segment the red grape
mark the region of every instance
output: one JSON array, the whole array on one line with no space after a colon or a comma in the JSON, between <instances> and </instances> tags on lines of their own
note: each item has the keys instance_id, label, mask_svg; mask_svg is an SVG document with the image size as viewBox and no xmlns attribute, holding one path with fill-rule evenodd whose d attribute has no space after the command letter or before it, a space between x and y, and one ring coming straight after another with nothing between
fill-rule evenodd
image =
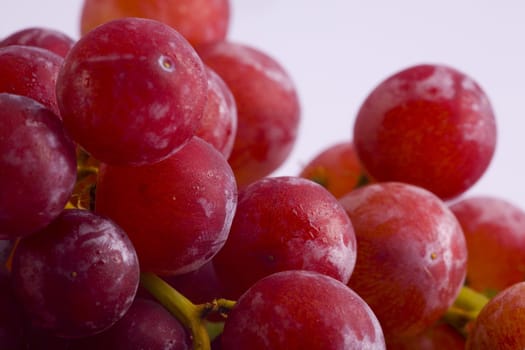
<instances>
[{"instance_id":1,"label":"red grape","mask_svg":"<svg viewBox=\"0 0 525 350\"><path fill-rule=\"evenodd\" d=\"M2 126L0 130L0 202L0 239L8 239L29 235L45 226L60 214L72 192L76 176L75 146L67 135L59 118L53 113L35 100L22 96L4 93L0 93L0 121Z\"/></svg>"},{"instance_id":2,"label":"red grape","mask_svg":"<svg viewBox=\"0 0 525 350\"><path fill-rule=\"evenodd\" d=\"M164 275L174 275L194 271L210 260L225 243L232 221L237 201L237 191L234 176L226 160L213 146L199 138L195 137L181 149L164 161L151 165L136 167L119 167L102 164L100 170L96 193L95 211L110 217L126 230L134 244L143 270Z\"/></svg>"},{"instance_id":3,"label":"red grape","mask_svg":"<svg viewBox=\"0 0 525 350\"><path fill-rule=\"evenodd\" d=\"M486 95L477 83L465 74L447 66L427 64L410 67L393 75L379 84L369 95L363 103L357 115L354 126L353 137L358 155L370 175L378 181L398 181L410 183L427 189L444 199L449 199L457 196L467 190L483 175L493 157L496 141L496 128L493 111Z\"/></svg>"},{"instance_id":4,"label":"red grape","mask_svg":"<svg viewBox=\"0 0 525 350\"><path fill-rule=\"evenodd\" d=\"M513 204L501 198L484 196L476 196L462 199L450 206L451 209L458 219L461 225L466 238L467 247L469 254L467 265L467 284L473 289L490 294L499 291L525 279L525 211Z\"/></svg>"},{"instance_id":5,"label":"red grape","mask_svg":"<svg viewBox=\"0 0 525 350\"><path fill-rule=\"evenodd\" d=\"M59 112L55 89L59 71L63 62L63 58L47 50L36 47L17 45L11 45L4 47L0 47L0 92L3 92L27 96L41 103L59 116Z\"/></svg>"},{"instance_id":6,"label":"red grape","mask_svg":"<svg viewBox=\"0 0 525 350\"><path fill-rule=\"evenodd\" d=\"M315 181L323 186L336 197L339 198L350 191L371 181L365 172L357 156L354 145L351 141L336 143L326 148L307 163L302 170L299 176Z\"/></svg>"},{"instance_id":7,"label":"red grape","mask_svg":"<svg viewBox=\"0 0 525 350\"><path fill-rule=\"evenodd\" d=\"M275 273L260 280L242 295L226 320L221 342L223 350L249 349L253 350L266 349L278 350L301 349L318 350L370 349L386 349L380 324L371 310L361 298L343 283L330 277L315 272L302 270Z\"/></svg>"},{"instance_id":8,"label":"red grape","mask_svg":"<svg viewBox=\"0 0 525 350\"><path fill-rule=\"evenodd\" d=\"M233 94L237 105L238 119L238 128L232 152L229 158L229 162L234 172L239 185L244 186L273 172L286 160L296 140L300 116L300 106L295 87L289 75L275 59L257 49L236 43L223 41L212 44L200 46L197 49L203 61L223 79Z\"/></svg>"},{"instance_id":9,"label":"red grape","mask_svg":"<svg viewBox=\"0 0 525 350\"><path fill-rule=\"evenodd\" d=\"M23 45L39 47L50 51L64 58L76 41L63 32L54 29L42 27L30 27L15 32L9 35L0 41L0 47L12 45Z\"/></svg>"},{"instance_id":10,"label":"red grape","mask_svg":"<svg viewBox=\"0 0 525 350\"><path fill-rule=\"evenodd\" d=\"M259 279L275 272L293 269L313 270L330 276L346 283L350 277L356 260L356 244L352 224L338 201L326 189L310 180L296 177L276 177L257 180L240 191L238 204L228 239L224 246L214 259L214 266L224 286L227 297L235 299Z\"/></svg>"},{"instance_id":11,"label":"red grape","mask_svg":"<svg viewBox=\"0 0 525 350\"><path fill-rule=\"evenodd\" d=\"M154 163L166 158L178 149L192 137L198 125L206 102L207 82L203 64L189 43L178 32L166 25L149 19L127 18L105 23L84 36L75 44L66 58L57 80L57 98L61 114L66 128L77 142L96 159L110 164L123 165L140 165Z\"/></svg>"},{"instance_id":12,"label":"red grape","mask_svg":"<svg viewBox=\"0 0 525 350\"><path fill-rule=\"evenodd\" d=\"M84 0L81 15L81 35L85 34L93 28L110 20L125 17L140 17L153 19L163 22L179 31L191 44L195 45L223 40L227 35L230 19L230 0L173 0L169 1L161 0Z\"/></svg>"},{"instance_id":13,"label":"red grape","mask_svg":"<svg viewBox=\"0 0 525 350\"><path fill-rule=\"evenodd\" d=\"M85 340L95 349L128 350L156 349L169 350L191 350L191 340L183 327L172 314L161 305L156 302L151 300L137 298L126 313L114 326L97 336L92 340Z\"/></svg>"},{"instance_id":14,"label":"red grape","mask_svg":"<svg viewBox=\"0 0 525 350\"><path fill-rule=\"evenodd\" d=\"M200 124L196 131L195 135L210 143L227 158L230 156L235 138L237 127L237 110L234 98L229 88L219 76L212 70L206 66L208 81L208 96L206 105L204 109Z\"/></svg>"},{"instance_id":15,"label":"red grape","mask_svg":"<svg viewBox=\"0 0 525 350\"><path fill-rule=\"evenodd\" d=\"M131 243L124 232L110 220L85 210L64 210L60 216L49 225L37 233L21 240L17 247L13 258L12 275L15 293L26 311L33 327L44 330L55 335L66 338L76 338L93 335L108 328L121 318L131 305L138 287L139 277L139 267L136 253Z\"/></svg>"},{"instance_id":16,"label":"red grape","mask_svg":"<svg viewBox=\"0 0 525 350\"><path fill-rule=\"evenodd\" d=\"M340 201L347 212L355 229L357 244L357 259L354 271L348 284L371 306L381 323L387 342L394 338L415 335L435 323L453 303L463 284L466 272L467 253L465 239L460 226L454 215L440 199L427 190L409 184L390 182L385 182L366 186L355 190L342 197Z\"/></svg>"},{"instance_id":17,"label":"red grape","mask_svg":"<svg viewBox=\"0 0 525 350\"><path fill-rule=\"evenodd\" d=\"M466 347L467 350L513 350L525 348L525 331L523 325L525 321L525 282L519 282L507 288L498 294L486 304L477 317L468 335Z\"/></svg>"}]
</instances>

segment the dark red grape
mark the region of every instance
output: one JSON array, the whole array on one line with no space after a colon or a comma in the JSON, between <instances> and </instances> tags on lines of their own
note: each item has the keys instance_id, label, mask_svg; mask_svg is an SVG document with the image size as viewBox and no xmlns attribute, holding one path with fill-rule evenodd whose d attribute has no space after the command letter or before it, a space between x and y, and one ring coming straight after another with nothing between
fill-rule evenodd
<instances>
[{"instance_id":1,"label":"dark red grape","mask_svg":"<svg viewBox=\"0 0 525 350\"><path fill-rule=\"evenodd\" d=\"M97 349L126 350L160 349L165 350L192 350L191 341L186 331L177 319L167 310L163 306L152 300L138 298L133 303L124 316L113 326L109 329L95 337L96 339L90 340L91 345Z\"/></svg>"},{"instance_id":2,"label":"dark red grape","mask_svg":"<svg viewBox=\"0 0 525 350\"><path fill-rule=\"evenodd\" d=\"M387 343L387 349L392 350L465 350L466 338L449 324L443 322L439 322L420 333L412 337L398 339L392 343Z\"/></svg>"},{"instance_id":3,"label":"dark red grape","mask_svg":"<svg viewBox=\"0 0 525 350\"><path fill-rule=\"evenodd\" d=\"M48 50L36 47L17 45L12 45L4 47L0 47L0 92L10 93L29 97L41 103L57 115L60 115L58 107L55 88L59 71L63 62L63 58Z\"/></svg>"},{"instance_id":4,"label":"dark red grape","mask_svg":"<svg viewBox=\"0 0 525 350\"><path fill-rule=\"evenodd\" d=\"M81 15L81 34L83 35L97 26L109 20L125 17L140 17L154 19L170 25L181 33L191 44L195 45L223 40L226 36L229 27L230 17L230 0L173 0L169 1L159 0L84 0Z\"/></svg>"},{"instance_id":5,"label":"dark red grape","mask_svg":"<svg viewBox=\"0 0 525 350\"><path fill-rule=\"evenodd\" d=\"M354 126L353 137L358 155L362 163L372 177L379 181L399 181L413 184L427 189L444 199L449 199L457 196L467 190L484 174L494 154L496 142L496 127L494 115L487 96L478 84L465 74L447 66L426 64L410 67L395 74L380 83L364 101L357 115Z\"/></svg>"},{"instance_id":6,"label":"dark red grape","mask_svg":"<svg viewBox=\"0 0 525 350\"><path fill-rule=\"evenodd\" d=\"M260 280L244 293L226 319L224 331L221 337L221 349L226 350L248 349L253 350L276 350L303 349L316 350L385 349L385 344L380 324L370 308L355 292L339 281L325 275L310 271L301 270L275 273Z\"/></svg>"},{"instance_id":7,"label":"dark red grape","mask_svg":"<svg viewBox=\"0 0 525 350\"><path fill-rule=\"evenodd\" d=\"M103 24L81 38L70 51L59 74L57 82L57 98L61 114L66 128L78 143L95 158L106 163L118 165L143 165L160 161L176 151L192 137L199 123L207 97L207 80L203 64L191 45L174 29L162 23L147 19L125 18Z\"/></svg>"},{"instance_id":8,"label":"dark red grape","mask_svg":"<svg viewBox=\"0 0 525 350\"><path fill-rule=\"evenodd\" d=\"M51 28L41 27L30 27L15 32L9 35L0 41L0 47L12 45L23 45L39 47L50 51L64 58L75 42L75 40L65 33Z\"/></svg>"},{"instance_id":9,"label":"dark red grape","mask_svg":"<svg viewBox=\"0 0 525 350\"><path fill-rule=\"evenodd\" d=\"M293 269L313 270L330 276L346 283L352 273L356 258L356 243L352 225L344 210L335 198L324 188L313 181L296 177L276 177L260 179L240 190L238 205L227 242L214 259L214 265L225 290L227 298L235 299L259 279L275 272Z\"/></svg>"},{"instance_id":10,"label":"dark red grape","mask_svg":"<svg viewBox=\"0 0 525 350\"><path fill-rule=\"evenodd\" d=\"M56 115L39 103L27 97L0 92L0 155L0 228L0 239L8 239L28 235L42 228L60 214L72 192L76 176L75 146L66 133L60 120Z\"/></svg>"},{"instance_id":11,"label":"dark red grape","mask_svg":"<svg viewBox=\"0 0 525 350\"><path fill-rule=\"evenodd\" d=\"M223 41L212 44L200 46L197 49L204 62L220 76L228 86L233 94L237 105L238 119L238 128L232 152L229 158L229 162L232 167L239 185L244 186L273 172L286 160L291 151L296 139L300 120L300 105L295 87L290 77L281 64L271 57L259 50L242 44Z\"/></svg>"},{"instance_id":12,"label":"dark red grape","mask_svg":"<svg viewBox=\"0 0 525 350\"><path fill-rule=\"evenodd\" d=\"M354 227L357 241L357 260L355 268L348 285L368 303L381 322L387 343L396 338L416 335L432 325L442 316L453 303L463 284L466 274L467 252L464 235L456 218L443 201L427 190L404 183L387 182L369 185L352 191L341 198L340 202L346 210Z\"/></svg>"},{"instance_id":13,"label":"dark red grape","mask_svg":"<svg viewBox=\"0 0 525 350\"><path fill-rule=\"evenodd\" d=\"M50 333L65 338L76 338L93 335L108 328L121 318L131 305L137 289L139 280L139 268L137 256L131 243L124 232L110 220L85 210L65 210L59 217L42 230L21 240L16 249L13 259L12 276L16 295L26 310L32 327L45 330Z\"/></svg>"},{"instance_id":14,"label":"dark red grape","mask_svg":"<svg viewBox=\"0 0 525 350\"><path fill-rule=\"evenodd\" d=\"M138 253L142 270L165 275L172 275L186 273L196 270L210 260L225 243L233 218L237 201L237 190L234 175L225 158L212 145L195 136L181 149L168 158L156 164L137 167L120 167L101 164L96 192L96 211L110 217L126 230Z\"/></svg>"}]
</instances>

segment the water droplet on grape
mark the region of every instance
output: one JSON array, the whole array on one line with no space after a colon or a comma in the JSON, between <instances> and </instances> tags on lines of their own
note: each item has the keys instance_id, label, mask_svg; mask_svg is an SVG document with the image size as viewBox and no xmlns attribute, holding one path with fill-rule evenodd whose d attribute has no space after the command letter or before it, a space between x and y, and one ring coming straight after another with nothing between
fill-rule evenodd
<instances>
[{"instance_id":1,"label":"water droplet on grape","mask_svg":"<svg viewBox=\"0 0 525 350\"><path fill-rule=\"evenodd\" d=\"M158 62L161 68L166 71L169 72L173 72L175 69L175 65L172 59L166 56L162 55L159 58Z\"/></svg>"}]
</instances>

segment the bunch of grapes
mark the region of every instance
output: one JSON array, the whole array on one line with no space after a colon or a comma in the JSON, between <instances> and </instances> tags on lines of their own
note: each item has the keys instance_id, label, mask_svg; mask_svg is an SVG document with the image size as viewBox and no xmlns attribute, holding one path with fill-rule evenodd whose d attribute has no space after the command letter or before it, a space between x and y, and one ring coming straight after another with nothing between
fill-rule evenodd
<instances>
[{"instance_id":1,"label":"bunch of grapes","mask_svg":"<svg viewBox=\"0 0 525 350\"><path fill-rule=\"evenodd\" d=\"M328 145L296 175L272 176L290 154L298 135L301 107L293 81L280 62L257 48L227 39L231 7L228 1L197 0L157 1L86 0L82 11L80 39L75 40L56 30L36 27L14 32L0 41L0 349L334 349L519 349L525 347L525 333L520 322L525 319L525 211L501 198L464 195L486 172L496 148L496 120L487 95L471 77L445 64L422 64L405 68L379 83L362 103L348 140Z\"/></svg>"}]
</instances>

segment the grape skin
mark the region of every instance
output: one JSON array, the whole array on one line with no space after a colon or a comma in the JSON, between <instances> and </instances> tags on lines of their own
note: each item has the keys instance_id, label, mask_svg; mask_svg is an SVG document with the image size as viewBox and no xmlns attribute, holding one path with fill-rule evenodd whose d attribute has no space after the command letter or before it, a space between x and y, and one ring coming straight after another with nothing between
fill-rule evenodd
<instances>
[{"instance_id":1,"label":"grape skin","mask_svg":"<svg viewBox=\"0 0 525 350\"><path fill-rule=\"evenodd\" d=\"M125 18L103 24L80 39L69 52L59 73L57 81L57 101L66 128L76 142L95 158L108 164L137 166L159 162L181 148L194 134L203 112L207 96L207 81L203 64L193 48L178 32L166 25L152 20L137 18Z\"/></svg>"},{"instance_id":2,"label":"grape skin","mask_svg":"<svg viewBox=\"0 0 525 350\"><path fill-rule=\"evenodd\" d=\"M60 216L42 230L21 240L17 247L13 258L12 277L15 293L25 309L32 326L58 336L66 338L78 338L93 335L108 328L121 318L131 305L137 291L139 279L139 267L136 252L124 231L108 219L86 210L71 209L63 211Z\"/></svg>"},{"instance_id":3,"label":"grape skin","mask_svg":"<svg viewBox=\"0 0 525 350\"><path fill-rule=\"evenodd\" d=\"M39 103L27 97L12 94L0 93L0 118L2 125L0 132L0 187L0 239L9 239L29 235L47 225L60 214L72 192L76 177L75 146L66 133L60 120L56 115Z\"/></svg>"},{"instance_id":4,"label":"grape skin","mask_svg":"<svg viewBox=\"0 0 525 350\"><path fill-rule=\"evenodd\" d=\"M0 92L10 93L29 97L39 102L48 108L58 116L60 116L55 89L59 71L63 63L63 58L48 50L42 48L22 45L8 45L10 46L0 47Z\"/></svg>"},{"instance_id":5,"label":"grape skin","mask_svg":"<svg viewBox=\"0 0 525 350\"><path fill-rule=\"evenodd\" d=\"M469 189L485 172L493 157L497 138L495 116L487 96L478 84L465 74L448 66L428 64L423 64L409 67L390 76L375 87L362 104L354 121L353 138L359 158L369 174L378 181L397 181L413 184L427 189L444 199L452 199Z\"/></svg>"},{"instance_id":6,"label":"grape skin","mask_svg":"<svg viewBox=\"0 0 525 350\"><path fill-rule=\"evenodd\" d=\"M102 164L100 170L96 193L95 210L113 219L126 230L137 250L143 270L163 275L176 275L194 271L209 261L223 246L227 238L237 203L237 188L232 171L224 157L212 145L195 136L181 149L167 159L152 165L136 167L119 167Z\"/></svg>"},{"instance_id":7,"label":"grape skin","mask_svg":"<svg viewBox=\"0 0 525 350\"><path fill-rule=\"evenodd\" d=\"M233 169L239 186L243 187L250 183L267 175L278 168L288 157L296 140L300 119L300 104L296 89L291 78L279 62L262 51L249 46L227 41L221 41L216 43L205 45L201 45L196 48L204 63L216 72L225 82L233 94L237 105L238 121L237 132L232 152L228 160Z\"/></svg>"},{"instance_id":8,"label":"grape skin","mask_svg":"<svg viewBox=\"0 0 525 350\"><path fill-rule=\"evenodd\" d=\"M466 275L467 252L465 239L459 223L444 202L427 190L408 184L392 182L386 182L369 185L352 191L339 200L349 216L354 227L357 243L357 259L355 268L348 285L360 295L370 306L381 322L387 343L396 338L413 336L434 324L446 311L452 305L462 286Z\"/></svg>"},{"instance_id":9,"label":"grape skin","mask_svg":"<svg viewBox=\"0 0 525 350\"><path fill-rule=\"evenodd\" d=\"M41 27L30 27L12 33L0 41L0 47L12 45L22 45L39 47L50 51L64 58L75 42L75 40L62 32L51 28Z\"/></svg>"},{"instance_id":10,"label":"grape skin","mask_svg":"<svg viewBox=\"0 0 525 350\"><path fill-rule=\"evenodd\" d=\"M271 349L276 350L303 349L316 350L385 349L385 344L380 324L372 311L356 293L339 281L325 275L310 271L291 270L273 274L258 281L240 297L236 305L229 314L221 339L222 350L252 349L256 350Z\"/></svg>"},{"instance_id":11,"label":"grape skin","mask_svg":"<svg viewBox=\"0 0 525 350\"><path fill-rule=\"evenodd\" d=\"M291 176L260 179L240 190L237 209L228 238L224 246L213 260L219 279L224 286L227 297L235 299L251 285L259 279L275 272L292 269L302 269L320 272L346 283L352 273L356 258L356 243L352 225L344 210L333 196L324 188L318 184L306 179Z\"/></svg>"}]
</instances>

